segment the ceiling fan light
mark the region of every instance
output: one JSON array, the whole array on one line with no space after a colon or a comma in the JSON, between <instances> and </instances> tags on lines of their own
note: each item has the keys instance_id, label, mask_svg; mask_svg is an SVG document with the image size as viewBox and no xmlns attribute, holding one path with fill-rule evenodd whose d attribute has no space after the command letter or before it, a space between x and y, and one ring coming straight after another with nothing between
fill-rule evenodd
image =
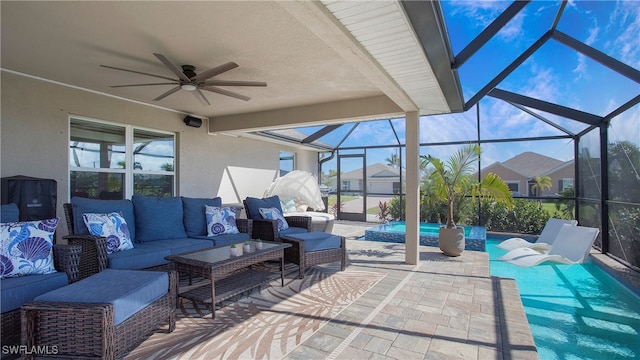
<instances>
[{"instance_id":1,"label":"ceiling fan light","mask_svg":"<svg viewBox=\"0 0 640 360\"><path fill-rule=\"evenodd\" d=\"M180 86L182 90L192 91L196 90L196 86L192 84L183 84Z\"/></svg>"}]
</instances>

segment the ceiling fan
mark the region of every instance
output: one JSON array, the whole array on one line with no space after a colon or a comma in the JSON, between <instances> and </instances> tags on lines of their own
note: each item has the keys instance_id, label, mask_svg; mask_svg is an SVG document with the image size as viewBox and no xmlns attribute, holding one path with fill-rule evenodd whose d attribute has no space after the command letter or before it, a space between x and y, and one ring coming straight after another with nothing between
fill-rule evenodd
<instances>
[{"instance_id":1,"label":"ceiling fan","mask_svg":"<svg viewBox=\"0 0 640 360\"><path fill-rule=\"evenodd\" d=\"M230 62L216 67L196 75L196 67L191 65L181 65L182 71L161 54L153 53L168 69L178 77L178 79L132 70L125 69L104 65L99 65L102 67L150 76L170 81L170 82L135 84L109 86L113 88L145 86L170 85L177 85L154 99L152 101L158 101L180 90L185 90L191 93L205 106L211 105L204 95L201 90L205 90L211 92L220 94L247 101L251 98L234 92L219 88L218 86L243 86L266 87L266 82L246 81L208 80L215 76L238 67L238 63Z\"/></svg>"}]
</instances>

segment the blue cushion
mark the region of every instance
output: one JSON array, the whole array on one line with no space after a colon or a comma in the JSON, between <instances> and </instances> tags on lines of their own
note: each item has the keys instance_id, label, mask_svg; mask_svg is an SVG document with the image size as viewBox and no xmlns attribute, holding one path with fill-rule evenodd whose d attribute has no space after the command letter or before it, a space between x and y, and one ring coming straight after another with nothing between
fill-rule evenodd
<instances>
[{"instance_id":1,"label":"blue cushion","mask_svg":"<svg viewBox=\"0 0 640 360\"><path fill-rule=\"evenodd\" d=\"M169 286L169 280L166 272L105 269L101 272L60 289L54 290L39 296L35 300L42 301L111 304L114 306L114 324L118 325L131 316L135 314L167 293Z\"/></svg>"},{"instance_id":2,"label":"blue cushion","mask_svg":"<svg viewBox=\"0 0 640 360\"><path fill-rule=\"evenodd\" d=\"M280 236L284 235L288 236L294 234L301 234L308 233L308 230L305 228L293 227L289 227L289 228L279 231Z\"/></svg>"},{"instance_id":3,"label":"blue cushion","mask_svg":"<svg viewBox=\"0 0 640 360\"><path fill-rule=\"evenodd\" d=\"M14 203L8 203L10 204L1 205L0 208L0 222L3 223L14 222L18 222L19 220L19 210L18 206Z\"/></svg>"},{"instance_id":4,"label":"blue cushion","mask_svg":"<svg viewBox=\"0 0 640 360\"><path fill-rule=\"evenodd\" d=\"M279 212L283 214L279 198L276 194L275 196L259 199L261 198L248 197L244 200L247 206L246 213L247 211L247 217L251 219L263 219L263 218L259 211L260 208L270 208L274 207L281 211Z\"/></svg>"},{"instance_id":5,"label":"blue cushion","mask_svg":"<svg viewBox=\"0 0 640 360\"><path fill-rule=\"evenodd\" d=\"M207 227L205 215L205 206L222 207L222 202L220 197L210 199L204 198L194 198L182 197L183 210L185 231L188 237L202 236L207 234Z\"/></svg>"},{"instance_id":6,"label":"blue cushion","mask_svg":"<svg viewBox=\"0 0 640 360\"><path fill-rule=\"evenodd\" d=\"M133 203L129 200L107 200L91 199L79 197L72 197L71 202L73 211L74 229L74 233L78 235L88 235L90 233L84 222L82 215L85 213L106 213L119 212L126 221L132 241L137 242L135 227L135 220Z\"/></svg>"},{"instance_id":7,"label":"blue cushion","mask_svg":"<svg viewBox=\"0 0 640 360\"><path fill-rule=\"evenodd\" d=\"M167 264L170 262L164 259L167 256L171 255L171 251L169 249L161 247L155 247L151 241L150 243L138 244L132 249L113 253L108 255L108 268L117 269L142 269Z\"/></svg>"},{"instance_id":8,"label":"blue cushion","mask_svg":"<svg viewBox=\"0 0 640 360\"><path fill-rule=\"evenodd\" d=\"M339 236L326 233L322 232L310 232L301 234L287 235L287 236L304 241L305 251L308 252L331 249L335 249L340 248L341 244L341 237Z\"/></svg>"},{"instance_id":9,"label":"blue cushion","mask_svg":"<svg viewBox=\"0 0 640 360\"><path fill-rule=\"evenodd\" d=\"M213 247L215 243L210 239L205 237L201 239L190 238L163 240L154 241L146 244L152 245L155 248L168 250L172 254L178 254Z\"/></svg>"},{"instance_id":10,"label":"blue cushion","mask_svg":"<svg viewBox=\"0 0 640 360\"><path fill-rule=\"evenodd\" d=\"M183 238L187 237L183 223L183 212L182 199L178 197L150 197L137 195L133 195L132 198L136 220L136 240L139 242Z\"/></svg>"},{"instance_id":11,"label":"blue cushion","mask_svg":"<svg viewBox=\"0 0 640 360\"><path fill-rule=\"evenodd\" d=\"M251 239L250 235L246 233L239 233L237 234L223 234L210 237L202 236L195 237L198 239L206 239L211 241L217 246L224 246L229 245L233 243L237 243L246 241Z\"/></svg>"},{"instance_id":12,"label":"blue cushion","mask_svg":"<svg viewBox=\"0 0 640 360\"><path fill-rule=\"evenodd\" d=\"M0 279L0 287L1 291L0 298L0 312L3 313L20 308L25 303L32 300L37 296L64 286L68 284L68 278L66 273L62 272L55 272L55 273L40 275L31 275L12 278Z\"/></svg>"}]
</instances>

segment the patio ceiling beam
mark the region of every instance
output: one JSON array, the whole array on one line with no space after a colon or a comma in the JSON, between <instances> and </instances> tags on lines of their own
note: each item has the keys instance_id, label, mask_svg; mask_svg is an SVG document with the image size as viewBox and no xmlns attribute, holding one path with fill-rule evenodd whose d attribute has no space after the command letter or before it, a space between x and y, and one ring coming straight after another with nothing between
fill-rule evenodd
<instances>
[{"instance_id":1,"label":"patio ceiling beam","mask_svg":"<svg viewBox=\"0 0 640 360\"><path fill-rule=\"evenodd\" d=\"M456 56L451 69L457 69L463 65L468 60L508 23L511 19L517 15L530 1L515 1L504 11L475 38Z\"/></svg>"},{"instance_id":2,"label":"patio ceiling beam","mask_svg":"<svg viewBox=\"0 0 640 360\"><path fill-rule=\"evenodd\" d=\"M532 45L486 85L465 104L465 111L469 110L472 107L514 71L536 51L551 38L551 31L549 31L544 34Z\"/></svg>"},{"instance_id":3,"label":"patio ceiling beam","mask_svg":"<svg viewBox=\"0 0 640 360\"><path fill-rule=\"evenodd\" d=\"M347 61L364 76L368 79L386 95L405 111L417 110L417 105L397 83L380 65L361 44L320 1L274 1L304 25L313 33L322 40L340 56Z\"/></svg>"},{"instance_id":4,"label":"patio ceiling beam","mask_svg":"<svg viewBox=\"0 0 640 360\"><path fill-rule=\"evenodd\" d=\"M405 113L396 103L386 96L382 95L365 98L338 101L273 110L216 117L209 119L209 133L239 133L287 128L318 125L340 124L362 120L377 120L403 116Z\"/></svg>"},{"instance_id":5,"label":"patio ceiling beam","mask_svg":"<svg viewBox=\"0 0 640 360\"><path fill-rule=\"evenodd\" d=\"M613 58L600 51L593 48L560 31L554 30L551 36L552 38L569 47L596 61L614 71L640 84L640 72L632 67Z\"/></svg>"},{"instance_id":6,"label":"patio ceiling beam","mask_svg":"<svg viewBox=\"0 0 640 360\"><path fill-rule=\"evenodd\" d=\"M496 88L490 91L488 95L505 101L519 104L528 107L537 109L546 112L591 125L600 125L603 121L602 117L581 111L529 97L517 94Z\"/></svg>"},{"instance_id":7,"label":"patio ceiling beam","mask_svg":"<svg viewBox=\"0 0 640 360\"><path fill-rule=\"evenodd\" d=\"M435 1L401 1L402 6L432 71L451 112L460 112L464 110L464 98L457 72L451 66L454 60L449 38L439 2ZM427 109L423 108L421 112L423 115L437 113L436 109Z\"/></svg>"},{"instance_id":8,"label":"patio ceiling beam","mask_svg":"<svg viewBox=\"0 0 640 360\"><path fill-rule=\"evenodd\" d=\"M320 130L303 139L301 143L310 143L320 138L321 137L326 135L342 126L342 124L334 124L336 125L331 125L327 126Z\"/></svg>"}]
</instances>

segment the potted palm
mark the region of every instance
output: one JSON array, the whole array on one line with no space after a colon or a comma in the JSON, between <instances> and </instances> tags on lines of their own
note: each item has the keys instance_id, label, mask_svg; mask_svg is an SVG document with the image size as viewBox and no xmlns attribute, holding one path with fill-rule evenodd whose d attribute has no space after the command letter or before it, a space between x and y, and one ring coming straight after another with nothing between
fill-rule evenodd
<instances>
[{"instance_id":1,"label":"potted palm","mask_svg":"<svg viewBox=\"0 0 640 360\"><path fill-rule=\"evenodd\" d=\"M510 206L512 198L511 192L506 184L500 177L493 173L489 173L479 182L472 177L475 170L474 164L480 159L480 145L471 144L454 153L446 163L441 160L430 155L421 155L421 168L426 168L430 163L435 169L427 175L432 185L429 191L426 195L430 201L441 201L447 204L446 225L439 229L439 246L445 255L452 256L458 256L463 252L465 245L464 228L456 226L454 219L454 207L470 195L473 202L477 199L487 199Z\"/></svg>"}]
</instances>

